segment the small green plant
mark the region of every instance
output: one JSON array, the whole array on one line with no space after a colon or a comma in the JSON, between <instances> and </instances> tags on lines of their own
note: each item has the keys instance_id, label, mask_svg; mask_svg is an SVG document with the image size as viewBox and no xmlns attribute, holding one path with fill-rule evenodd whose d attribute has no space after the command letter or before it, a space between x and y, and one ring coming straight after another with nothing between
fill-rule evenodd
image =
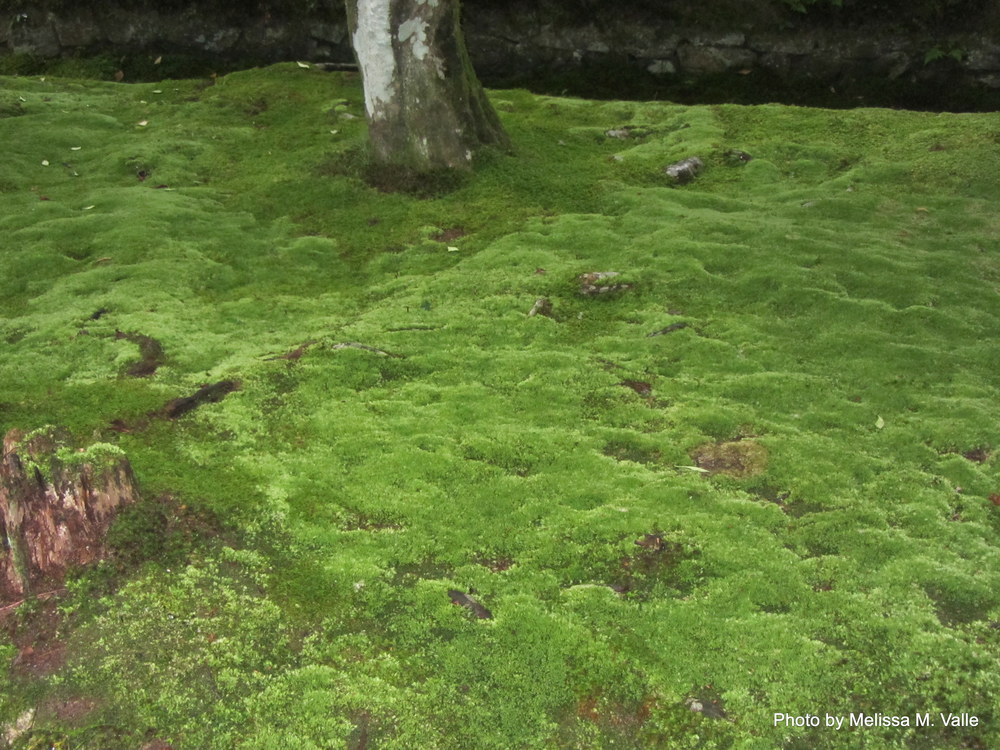
<instances>
[{"instance_id":1,"label":"small green plant","mask_svg":"<svg viewBox=\"0 0 1000 750\"><path fill-rule=\"evenodd\" d=\"M961 63L965 58L967 53L964 49L958 46L948 45L935 45L926 52L923 59L925 65L940 60L949 59Z\"/></svg>"}]
</instances>

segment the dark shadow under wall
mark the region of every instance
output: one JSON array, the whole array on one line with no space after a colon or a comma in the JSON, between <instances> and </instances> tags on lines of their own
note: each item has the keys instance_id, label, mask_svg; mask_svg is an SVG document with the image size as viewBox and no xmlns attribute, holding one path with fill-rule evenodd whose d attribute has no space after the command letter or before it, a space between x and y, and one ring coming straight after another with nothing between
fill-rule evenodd
<instances>
[{"instance_id":1,"label":"dark shadow under wall","mask_svg":"<svg viewBox=\"0 0 1000 750\"><path fill-rule=\"evenodd\" d=\"M666 100L684 103L782 103L843 108L871 106L950 111L995 111L1000 105L1000 8L982 0L915 0L902 9L900 0L875 4L846 1L838 9L828 0L804 2L807 12L796 12L792 0L769 0L751 4L729 0L636 0L625 7L610 0L465 0L465 31L475 67L487 87L528 87L536 92L608 99ZM354 62L340 0L269 0L231 4L121 0L114 3L52 1L43 7L21 0L0 0L0 74L58 73L130 81L206 76L279 61L302 60L343 68Z\"/></svg>"}]
</instances>

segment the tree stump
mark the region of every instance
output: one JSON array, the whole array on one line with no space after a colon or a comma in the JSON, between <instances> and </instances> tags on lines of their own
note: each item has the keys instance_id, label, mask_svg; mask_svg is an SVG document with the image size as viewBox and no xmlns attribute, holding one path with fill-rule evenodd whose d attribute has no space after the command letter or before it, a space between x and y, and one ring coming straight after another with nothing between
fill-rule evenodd
<instances>
[{"instance_id":1,"label":"tree stump","mask_svg":"<svg viewBox=\"0 0 1000 750\"><path fill-rule=\"evenodd\" d=\"M104 537L118 509L137 500L138 490L128 458L114 445L98 443L83 449L74 449L65 431L56 428L45 428L26 435L18 430L12 430L4 437L0 476L0 606L59 587L69 569L84 566L102 558L105 552Z\"/></svg>"}]
</instances>

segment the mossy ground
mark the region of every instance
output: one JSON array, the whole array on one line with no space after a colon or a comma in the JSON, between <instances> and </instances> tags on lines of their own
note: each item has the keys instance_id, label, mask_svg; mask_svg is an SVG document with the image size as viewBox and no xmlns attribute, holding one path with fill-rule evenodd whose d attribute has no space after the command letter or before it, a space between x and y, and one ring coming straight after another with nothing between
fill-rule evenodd
<instances>
[{"instance_id":1,"label":"mossy ground","mask_svg":"<svg viewBox=\"0 0 1000 750\"><path fill-rule=\"evenodd\" d=\"M985 748L1000 745L1000 527L999 222L1000 128L994 116L583 101L493 92L517 153L487 155L465 184L421 198L375 191L360 178L365 134L357 79L286 64L203 81L118 85L71 79L2 78L0 188L0 427L67 426L82 439L116 444L128 454L155 513L129 515L113 536L124 557L72 581L62 606L70 660L54 677L11 680L0 692L3 722L41 706L23 746L132 748L155 736L183 748ZM773 713L931 715L936 727L842 729L774 727ZM240 389L174 420L162 417L163 404L226 378ZM616 270L632 288L603 298L579 296L577 275ZM666 186L662 166L694 154L708 166L693 185ZM162 346L154 373L131 376L144 336ZM480 620L450 601L448 590L470 591L495 617ZM938 712L977 714L979 727L945 728ZM92 709L70 720L52 706L86 698ZM526 315L539 296L552 300L552 317ZM130 539L172 530L169 543ZM608 138L605 130L627 126L634 138Z\"/></svg>"}]
</instances>

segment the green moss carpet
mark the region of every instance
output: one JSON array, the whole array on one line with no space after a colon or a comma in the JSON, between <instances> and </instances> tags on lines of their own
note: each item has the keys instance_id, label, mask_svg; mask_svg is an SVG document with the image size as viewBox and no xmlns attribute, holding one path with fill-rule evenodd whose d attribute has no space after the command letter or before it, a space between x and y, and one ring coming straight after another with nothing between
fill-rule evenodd
<instances>
[{"instance_id":1,"label":"green moss carpet","mask_svg":"<svg viewBox=\"0 0 1000 750\"><path fill-rule=\"evenodd\" d=\"M358 78L291 64L216 78L128 85L39 77L0 78L0 428L65 425L84 443L113 443L130 457L145 497L112 528L113 558L71 578L56 607L64 662L41 676L12 670L0 687L0 726L35 709L33 726L14 740L16 748L137 748L158 739L176 748L473 750L647 748L997 748L1000 656L1000 121L993 115L581 101L493 91L516 153L485 155L471 180L404 193L381 192L363 182L365 126ZM163 404L224 380L236 388L176 418L163 417ZM707 166L692 184L672 186L662 168L696 154ZM617 271L606 294L581 294L580 274ZM11 664L20 648L5 638L0 653ZM491 616L452 600L471 595ZM549 299L548 314L528 315L538 298ZM29 627L41 604L16 615Z\"/></svg>"}]
</instances>

